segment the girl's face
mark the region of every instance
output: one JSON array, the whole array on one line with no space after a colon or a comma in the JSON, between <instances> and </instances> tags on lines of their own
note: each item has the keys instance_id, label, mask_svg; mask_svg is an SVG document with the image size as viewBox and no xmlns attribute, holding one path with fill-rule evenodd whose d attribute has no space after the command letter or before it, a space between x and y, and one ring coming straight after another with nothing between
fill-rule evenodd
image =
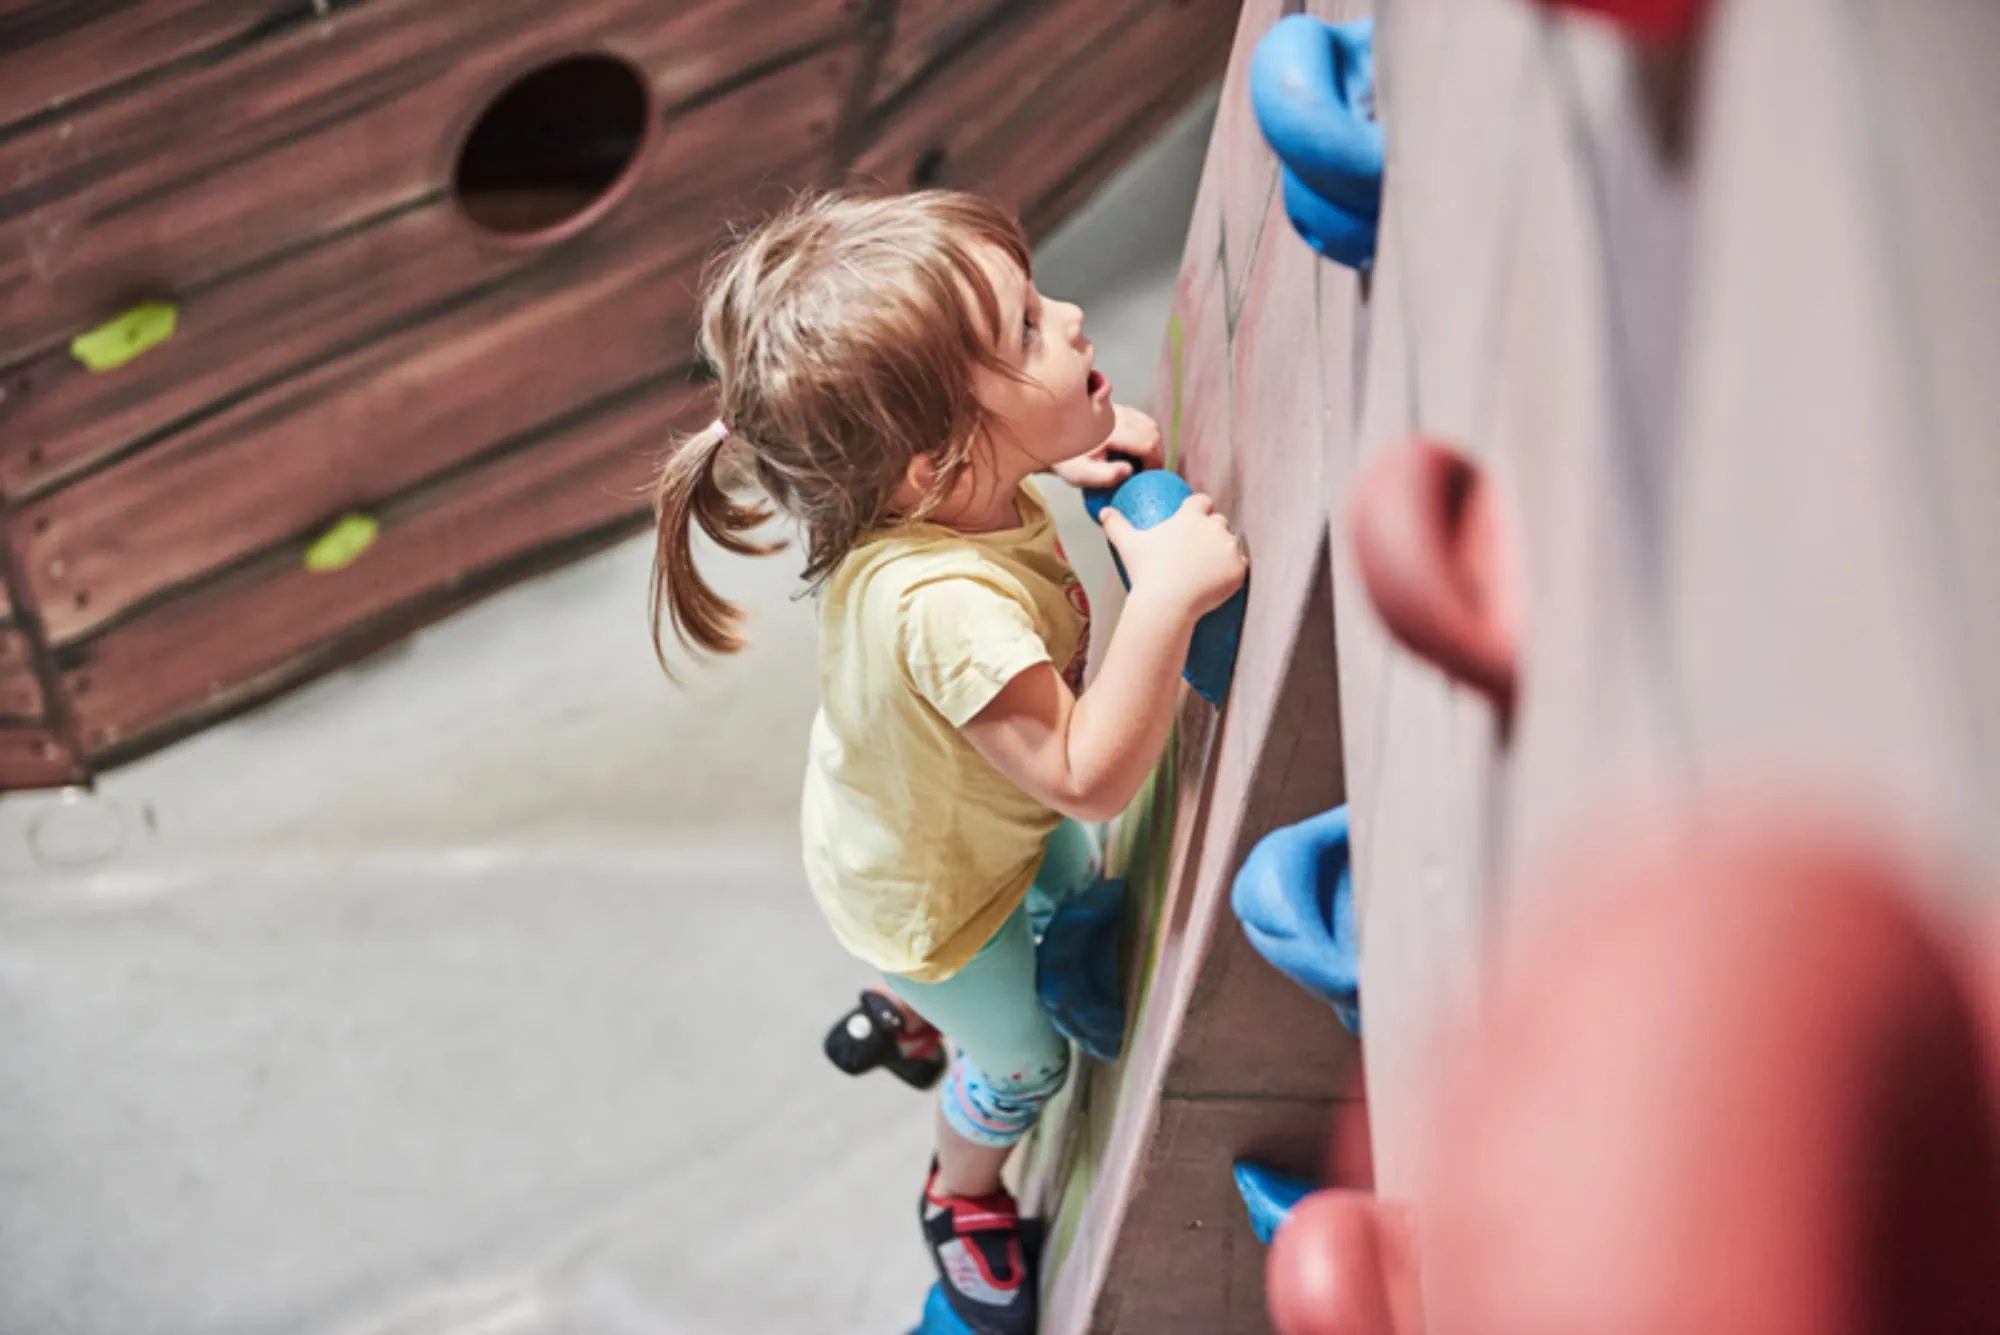
<instances>
[{"instance_id":1,"label":"girl's face","mask_svg":"<svg viewBox=\"0 0 2000 1335\"><path fill-rule=\"evenodd\" d=\"M1024 464L1023 473L1037 472L1089 453L1105 442L1116 423L1109 380L1094 368L1094 347L1083 331L1084 314L1077 306L1043 297L1011 258L995 247L982 252L981 261L998 299L1002 316L999 351L1020 378L1016 379L981 370L975 387L980 401L995 420L993 445L1004 457L1011 455Z\"/></svg>"}]
</instances>

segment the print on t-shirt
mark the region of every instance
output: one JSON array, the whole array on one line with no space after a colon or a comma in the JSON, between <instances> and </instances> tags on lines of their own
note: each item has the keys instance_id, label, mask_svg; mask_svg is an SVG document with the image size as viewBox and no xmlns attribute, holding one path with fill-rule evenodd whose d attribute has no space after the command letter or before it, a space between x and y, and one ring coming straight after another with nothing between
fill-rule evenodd
<instances>
[{"instance_id":1,"label":"print on t-shirt","mask_svg":"<svg viewBox=\"0 0 2000 1335\"><path fill-rule=\"evenodd\" d=\"M1063 588L1069 605L1079 618L1080 627L1076 651L1062 674L1073 694L1082 694L1090 644L1091 610L1087 594L1079 577L1068 566L1067 556L1059 539L1056 543L1057 554L1064 561Z\"/></svg>"}]
</instances>

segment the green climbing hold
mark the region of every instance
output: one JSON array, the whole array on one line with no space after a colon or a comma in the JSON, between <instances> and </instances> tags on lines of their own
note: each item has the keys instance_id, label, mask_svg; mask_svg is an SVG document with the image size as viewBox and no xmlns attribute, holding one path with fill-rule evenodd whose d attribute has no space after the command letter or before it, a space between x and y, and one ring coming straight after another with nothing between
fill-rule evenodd
<instances>
[{"instance_id":1,"label":"green climbing hold","mask_svg":"<svg viewBox=\"0 0 2000 1335\"><path fill-rule=\"evenodd\" d=\"M330 573L344 569L360 558L376 541L381 527L376 519L365 514L350 513L337 521L316 539L307 550L304 560L305 569L315 573Z\"/></svg>"},{"instance_id":2,"label":"green climbing hold","mask_svg":"<svg viewBox=\"0 0 2000 1335\"><path fill-rule=\"evenodd\" d=\"M108 372L119 368L172 337L177 327L178 309L174 302L150 301L135 307L75 338L70 345L72 354L91 372Z\"/></svg>"}]
</instances>

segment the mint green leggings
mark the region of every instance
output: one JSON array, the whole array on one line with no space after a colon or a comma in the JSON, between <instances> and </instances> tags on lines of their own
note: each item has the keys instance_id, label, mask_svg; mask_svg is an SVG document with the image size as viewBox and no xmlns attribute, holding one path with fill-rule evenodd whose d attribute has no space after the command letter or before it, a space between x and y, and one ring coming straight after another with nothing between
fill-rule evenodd
<instances>
[{"instance_id":1,"label":"mint green leggings","mask_svg":"<svg viewBox=\"0 0 2000 1335\"><path fill-rule=\"evenodd\" d=\"M928 983L893 975L885 976L887 987L950 1040L955 1054L941 1094L942 1111L953 1129L973 1143L1003 1148L1019 1141L1033 1127L1043 1107L1063 1085L1069 1067L1069 1045L1041 1005L1036 986L1035 933L1064 898L1090 886L1100 867L1094 842L1086 829L1067 820L1050 838L1043 863L1027 902L1014 912L974 958L949 979Z\"/></svg>"}]
</instances>

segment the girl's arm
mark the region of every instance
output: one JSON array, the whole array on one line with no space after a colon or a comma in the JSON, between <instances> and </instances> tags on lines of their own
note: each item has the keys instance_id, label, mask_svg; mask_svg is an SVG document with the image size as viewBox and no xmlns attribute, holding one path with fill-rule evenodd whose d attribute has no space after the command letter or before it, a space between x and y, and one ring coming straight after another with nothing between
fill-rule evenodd
<instances>
[{"instance_id":1,"label":"girl's arm","mask_svg":"<svg viewBox=\"0 0 2000 1335\"><path fill-rule=\"evenodd\" d=\"M1195 496L1170 520L1144 532L1132 528L1114 509L1103 511L1104 526L1133 584L1095 681L1080 697L1072 693L1052 664L1044 663L1020 673L962 730L966 738L988 761L1031 795L1063 814L1088 823L1107 820L1128 807L1156 763L1168 737L1179 698L1178 682L1196 620L1234 593L1248 573L1242 547L1206 497Z\"/></svg>"}]
</instances>

